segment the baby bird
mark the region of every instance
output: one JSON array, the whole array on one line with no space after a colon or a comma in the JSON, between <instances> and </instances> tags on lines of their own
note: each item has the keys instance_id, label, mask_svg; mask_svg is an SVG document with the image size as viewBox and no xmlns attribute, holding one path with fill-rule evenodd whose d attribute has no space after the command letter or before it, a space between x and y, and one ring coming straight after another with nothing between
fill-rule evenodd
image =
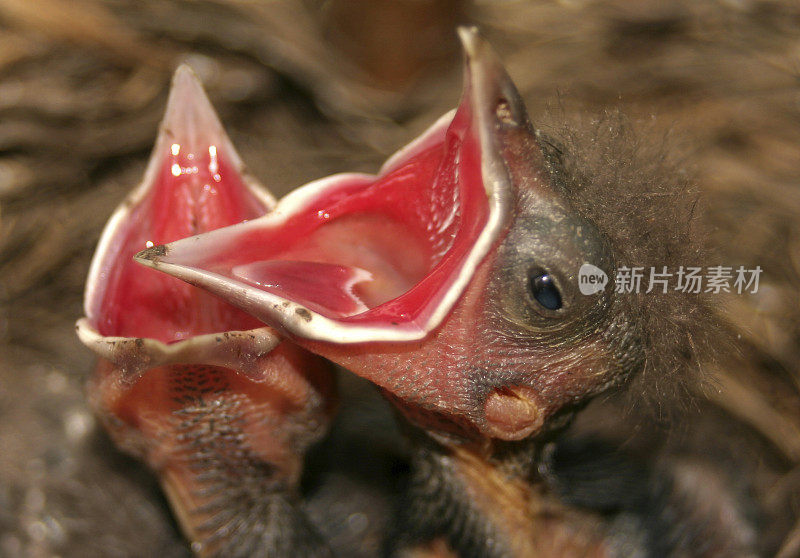
<instances>
[{"instance_id":1,"label":"baby bird","mask_svg":"<svg viewBox=\"0 0 800 558\"><path fill-rule=\"evenodd\" d=\"M87 385L89 401L113 440L122 449L144 461L156 473L193 551L200 556L241 557L264 556L326 556L330 553L298 506L298 485L305 449L326 432L335 399L333 381L327 362L278 337L274 330L206 292L134 264L131 256L145 246L169 241L261 216L275 206L272 196L242 172L243 166L195 75L184 65L175 74L163 123L142 183L131 193L109 220L94 257L86 286L85 317L76 324L80 339L101 358Z\"/></svg>"},{"instance_id":2,"label":"baby bird","mask_svg":"<svg viewBox=\"0 0 800 558\"><path fill-rule=\"evenodd\" d=\"M487 44L473 28L459 30L467 60L461 105L386 162L377 176L344 174L313 182L288 195L266 217L140 252L137 261L204 288L277 329L285 337L375 383L396 407L415 446L409 488L386 552L402 556L522 557L547 556L750 555L748 531L735 508L708 506L698 512L668 498L669 477L598 443L561 441L572 417L594 397L630 382L636 375L659 388L668 377L691 376L698 367L714 321L701 296L658 286L648 291L608 279L643 269L663 272L703 262L694 240L693 200L681 175L667 173L657 158L647 159L608 122L601 123L588 141L568 134L546 134L534 129L515 86ZM667 516L692 519L693 524L677 532ZM593 286L580 282L587 272L597 279ZM648 515L653 506L669 509L669 513Z\"/></svg>"}]
</instances>

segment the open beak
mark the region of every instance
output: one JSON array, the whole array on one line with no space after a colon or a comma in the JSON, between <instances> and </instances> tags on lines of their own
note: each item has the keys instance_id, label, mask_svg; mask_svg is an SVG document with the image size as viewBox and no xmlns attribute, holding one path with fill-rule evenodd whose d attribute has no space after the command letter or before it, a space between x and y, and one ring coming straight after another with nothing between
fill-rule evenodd
<instances>
[{"instance_id":1,"label":"open beak","mask_svg":"<svg viewBox=\"0 0 800 558\"><path fill-rule=\"evenodd\" d=\"M524 108L513 85L488 45L474 29L459 30L466 54L464 93L458 110L443 117L421 136L390 158L377 175L340 174L305 185L281 200L274 211L260 219L142 251L135 260L203 288L296 337L336 343L395 342L423 339L443 321L470 281L476 269L508 225L510 199L513 195L496 132L506 118L524 119Z\"/></svg>"},{"instance_id":2,"label":"open beak","mask_svg":"<svg viewBox=\"0 0 800 558\"><path fill-rule=\"evenodd\" d=\"M267 513L260 514L257 506L270 507L270 499L294 499L305 449L324 434L335 405L335 390L328 362L277 336L275 330L218 298L175 279L135 264L131 257L141 249L262 216L275 206L274 198L249 177L195 75L184 65L175 74L164 119L143 181L119 207L106 226L92 262L85 293L85 317L77 322L78 337L101 358L88 383L88 400L118 446L144 460L157 473L183 529L199 555L230 555L229 548L254 548L253 554L264 554L260 533L271 528ZM279 536L292 542L291 528L303 529L310 541L312 530L298 512L296 523L282 522ZM282 485L282 493L271 488Z\"/></svg>"},{"instance_id":3,"label":"open beak","mask_svg":"<svg viewBox=\"0 0 800 558\"><path fill-rule=\"evenodd\" d=\"M101 336L149 338L165 343L174 343L194 336L221 331L251 329L263 325L227 304L188 286L134 264L130 258L143 248L262 216L274 206L274 197L243 173L243 164L227 136L200 84L188 66L183 66L176 71L160 131L142 182L115 211L107 224L95 253L87 280L84 303L86 321L84 329L91 327Z\"/></svg>"},{"instance_id":4,"label":"open beak","mask_svg":"<svg viewBox=\"0 0 800 558\"><path fill-rule=\"evenodd\" d=\"M511 226L519 194L510 170L522 144L525 153L540 153L525 108L515 86L492 51L474 28L459 29L466 56L463 96L456 110L443 116L422 135L390 158L375 176L345 173L306 184L281 200L272 212L256 220L144 250L135 256L138 262L203 288L274 327L305 348L326 357L384 388L399 403L484 423L484 387L470 388L469 367L475 330L482 322L478 301L485 296L489 278L488 264ZM533 430L543 419L536 406L513 390L500 392L504 410L506 399L524 408L525 428L514 427L513 437ZM526 179L528 184L538 181L538 175Z\"/></svg>"}]
</instances>

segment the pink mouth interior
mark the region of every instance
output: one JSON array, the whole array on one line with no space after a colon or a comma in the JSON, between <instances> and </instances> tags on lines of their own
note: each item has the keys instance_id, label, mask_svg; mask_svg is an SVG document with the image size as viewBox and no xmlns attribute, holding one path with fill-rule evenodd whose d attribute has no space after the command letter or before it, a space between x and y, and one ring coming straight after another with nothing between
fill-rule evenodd
<instances>
[{"instance_id":1,"label":"pink mouth interior","mask_svg":"<svg viewBox=\"0 0 800 558\"><path fill-rule=\"evenodd\" d=\"M227 161L224 153L216 153L216 145L197 153L185 153L183 148L176 154L172 145L164 158L154 183L118 227L105 255L99 280L101 285L91 306L90 319L103 336L146 337L170 343L201 334L232 330L244 330L263 326L258 320L197 288L134 262L132 256L148 246L161 244L258 217L269 210L243 183L241 176Z\"/></svg>"},{"instance_id":2,"label":"pink mouth interior","mask_svg":"<svg viewBox=\"0 0 800 558\"><path fill-rule=\"evenodd\" d=\"M447 129L443 126L376 179L354 175L335 178L296 208L278 207L289 215L283 222L272 219L236 232L220 231L209 236L193 252L190 239L183 254L180 246L162 260L212 272L280 296L334 320L390 324L419 322L444 295L487 222L489 210L476 134L472 131L469 107L462 106Z\"/></svg>"}]
</instances>

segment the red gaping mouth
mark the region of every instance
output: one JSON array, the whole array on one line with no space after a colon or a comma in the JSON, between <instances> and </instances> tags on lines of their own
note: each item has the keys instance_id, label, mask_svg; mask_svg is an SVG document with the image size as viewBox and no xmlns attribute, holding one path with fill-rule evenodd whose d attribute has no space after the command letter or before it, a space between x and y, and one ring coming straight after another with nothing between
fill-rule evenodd
<instances>
[{"instance_id":1,"label":"red gaping mouth","mask_svg":"<svg viewBox=\"0 0 800 558\"><path fill-rule=\"evenodd\" d=\"M498 104L503 102L505 72L474 30L460 30L467 55L464 95L456 112L446 115L415 141L388 160L377 176L344 174L313 182L285 197L271 213L259 219L144 251L136 256L138 261L211 291L270 324L279 325L299 337L343 343L421 339L441 322L463 291L479 263L495 243L507 221L507 200L511 187L495 138Z\"/></svg>"},{"instance_id":2,"label":"red gaping mouth","mask_svg":"<svg viewBox=\"0 0 800 558\"><path fill-rule=\"evenodd\" d=\"M211 230L261 216L275 204L273 198L243 175L241 162L225 133L201 86L187 66L176 72L165 115L143 182L116 211L106 227L93 260L87 283L85 310L89 324L101 336L148 338L170 343L212 332L258 328L263 325L247 314L200 290L135 264L131 257L143 248Z\"/></svg>"}]
</instances>

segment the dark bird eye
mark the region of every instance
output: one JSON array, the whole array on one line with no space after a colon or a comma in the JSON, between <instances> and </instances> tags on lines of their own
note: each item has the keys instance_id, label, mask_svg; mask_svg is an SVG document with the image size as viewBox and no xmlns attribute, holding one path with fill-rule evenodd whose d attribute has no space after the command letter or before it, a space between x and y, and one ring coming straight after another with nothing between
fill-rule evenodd
<instances>
[{"instance_id":1,"label":"dark bird eye","mask_svg":"<svg viewBox=\"0 0 800 558\"><path fill-rule=\"evenodd\" d=\"M562 299L558 288L555 284L553 278L549 273L540 271L533 271L529 277L529 288L531 296L543 307L548 310L554 311L562 308Z\"/></svg>"}]
</instances>

